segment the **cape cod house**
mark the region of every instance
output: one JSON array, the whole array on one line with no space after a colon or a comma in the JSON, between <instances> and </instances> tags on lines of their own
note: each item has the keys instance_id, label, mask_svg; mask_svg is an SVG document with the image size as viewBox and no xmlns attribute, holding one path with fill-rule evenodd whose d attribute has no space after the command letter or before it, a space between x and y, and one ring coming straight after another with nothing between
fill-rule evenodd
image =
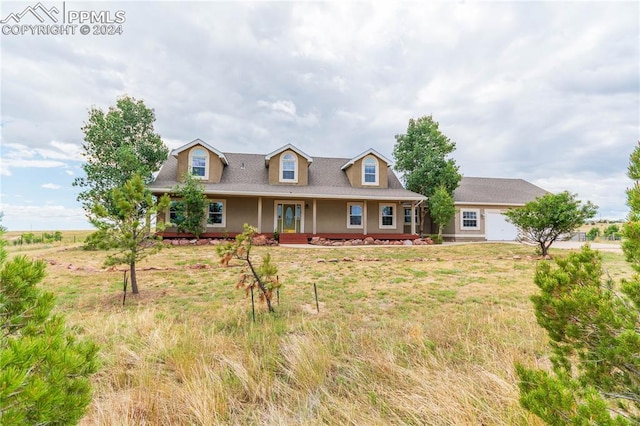
<instances>
[{"instance_id":1,"label":"cape cod house","mask_svg":"<svg viewBox=\"0 0 640 426\"><path fill-rule=\"evenodd\" d=\"M391 169L389 160L372 148L352 158L312 157L290 144L266 154L223 153L199 138L172 151L149 188L155 195L172 194L185 173L190 173L202 181L208 202L205 237L233 236L243 230L244 222L256 226L260 234L280 233L281 242L305 242L313 236L335 239L372 237L379 239L412 239L417 237L415 207L424 202L426 197L405 189ZM176 211L171 209L157 218L167 225L163 237L181 236L172 222Z\"/></svg>"}]
</instances>

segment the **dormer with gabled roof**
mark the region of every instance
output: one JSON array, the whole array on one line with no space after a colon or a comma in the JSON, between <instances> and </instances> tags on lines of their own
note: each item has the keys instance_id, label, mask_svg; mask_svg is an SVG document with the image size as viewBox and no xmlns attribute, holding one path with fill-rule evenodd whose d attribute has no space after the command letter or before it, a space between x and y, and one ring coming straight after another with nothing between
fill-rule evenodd
<instances>
[{"instance_id":1,"label":"dormer with gabled roof","mask_svg":"<svg viewBox=\"0 0 640 426\"><path fill-rule=\"evenodd\" d=\"M307 186L309 178L309 167L314 159L291 144L288 144L270 153L265 156L265 165L268 169L269 185L286 185Z\"/></svg>"},{"instance_id":2,"label":"dormer with gabled roof","mask_svg":"<svg viewBox=\"0 0 640 426\"><path fill-rule=\"evenodd\" d=\"M351 159L342 166L341 170L345 171L352 187L359 188L388 188L388 167L392 164L389 160L373 149L370 149Z\"/></svg>"},{"instance_id":3,"label":"dormer with gabled roof","mask_svg":"<svg viewBox=\"0 0 640 426\"><path fill-rule=\"evenodd\" d=\"M170 155L177 159L177 172L176 181L182 181L186 173L190 173L196 178L204 182L211 183L219 183L222 177L224 167L228 165L228 161L224 154L200 139L195 139L189 143L178 148L172 151Z\"/></svg>"}]
</instances>

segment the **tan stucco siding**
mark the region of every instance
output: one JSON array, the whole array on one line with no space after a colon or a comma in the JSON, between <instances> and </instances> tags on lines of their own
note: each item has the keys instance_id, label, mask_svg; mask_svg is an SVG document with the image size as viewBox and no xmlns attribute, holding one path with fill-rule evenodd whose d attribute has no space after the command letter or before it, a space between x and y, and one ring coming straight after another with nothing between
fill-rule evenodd
<instances>
[{"instance_id":1,"label":"tan stucco siding","mask_svg":"<svg viewBox=\"0 0 640 426\"><path fill-rule=\"evenodd\" d=\"M398 233L400 234L404 232L404 210L402 204L391 202L386 202L368 201L368 233L380 233L391 234ZM394 228L384 227L380 227L381 217L381 204L388 205L392 205L394 214Z\"/></svg>"},{"instance_id":2,"label":"tan stucco siding","mask_svg":"<svg viewBox=\"0 0 640 426\"><path fill-rule=\"evenodd\" d=\"M351 186L359 188L363 187L388 188L388 168L386 163L374 155L370 155L358 160L352 165L345 170ZM376 159L378 163L378 185L373 185L369 184L364 186L363 181L363 162L368 156Z\"/></svg>"},{"instance_id":3,"label":"tan stucco siding","mask_svg":"<svg viewBox=\"0 0 640 426\"><path fill-rule=\"evenodd\" d=\"M347 202L343 200L317 200L317 220L316 227L318 233L351 233L362 234L363 232L362 228L356 229L347 228Z\"/></svg>"},{"instance_id":4,"label":"tan stucco siding","mask_svg":"<svg viewBox=\"0 0 640 426\"><path fill-rule=\"evenodd\" d=\"M266 234L274 232L276 230L276 226L274 217L275 213L275 198L268 198L262 197L262 223L261 232Z\"/></svg>"},{"instance_id":5,"label":"tan stucco siding","mask_svg":"<svg viewBox=\"0 0 640 426\"><path fill-rule=\"evenodd\" d=\"M190 172L190 162L189 160L191 152L196 149L202 149L208 154L208 158L207 162L208 166L208 174L207 179L203 179L202 182L219 183L222 176L224 165L218 156L199 144L197 144L192 147L179 153L178 158L177 172L176 181L182 181L186 173Z\"/></svg>"},{"instance_id":6,"label":"tan stucco siding","mask_svg":"<svg viewBox=\"0 0 640 426\"><path fill-rule=\"evenodd\" d=\"M302 157L292 150L287 150L270 158L268 167L269 169L269 185L287 185L304 186L308 185L308 173L309 163L306 158ZM297 160L297 182L280 182L280 173L281 157L287 153L293 154Z\"/></svg>"},{"instance_id":7,"label":"tan stucco siding","mask_svg":"<svg viewBox=\"0 0 640 426\"><path fill-rule=\"evenodd\" d=\"M208 196L205 208L205 216L203 222L205 228L204 232L211 232L220 233L227 232L231 233L242 232L245 222L256 227L258 223L257 216L258 209L257 206L258 201L257 198L237 197L224 197ZM219 226L207 225L208 211L210 201L222 201L224 204L224 226ZM164 223L168 223L169 211L157 215L158 222ZM170 232L177 232L177 227L171 226L167 226L165 231ZM177 201L179 199L172 199Z\"/></svg>"},{"instance_id":8,"label":"tan stucco siding","mask_svg":"<svg viewBox=\"0 0 640 426\"><path fill-rule=\"evenodd\" d=\"M242 232L245 223L257 227L258 223L258 202L257 198L249 198L239 197L237 198L227 198L225 207L226 223L225 231L230 232ZM210 228L213 229L220 229L218 228Z\"/></svg>"},{"instance_id":9,"label":"tan stucco siding","mask_svg":"<svg viewBox=\"0 0 640 426\"><path fill-rule=\"evenodd\" d=\"M348 227L348 204L352 202L366 204L366 208L363 209L363 215L367 215L363 219L366 223L366 228L367 234L383 233L388 234L403 233L404 229L401 220L403 220L403 212L400 211L401 205L398 203L384 203L394 205L394 218L395 228L380 227L380 203L376 201L365 201L325 200L317 200L317 224L316 228L318 233L342 233L363 234L365 231L365 226L358 228L354 228ZM311 232L312 226L310 223L307 227L307 232Z\"/></svg>"}]
</instances>

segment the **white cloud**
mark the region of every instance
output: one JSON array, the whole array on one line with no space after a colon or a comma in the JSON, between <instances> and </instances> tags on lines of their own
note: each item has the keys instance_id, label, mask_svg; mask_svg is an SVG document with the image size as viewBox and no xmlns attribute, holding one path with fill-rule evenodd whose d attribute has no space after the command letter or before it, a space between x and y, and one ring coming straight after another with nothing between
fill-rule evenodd
<instances>
[{"instance_id":1,"label":"white cloud","mask_svg":"<svg viewBox=\"0 0 640 426\"><path fill-rule=\"evenodd\" d=\"M288 100L280 100L271 104L271 108L275 111L280 111L292 116L296 116L296 107L294 103L292 101Z\"/></svg>"},{"instance_id":2,"label":"white cloud","mask_svg":"<svg viewBox=\"0 0 640 426\"><path fill-rule=\"evenodd\" d=\"M61 188L61 186L56 184L50 183L46 183L40 186L43 187L41 188L56 190Z\"/></svg>"},{"instance_id":3,"label":"white cloud","mask_svg":"<svg viewBox=\"0 0 640 426\"><path fill-rule=\"evenodd\" d=\"M12 176L10 168L48 168L67 167L66 163L60 161L48 160L44 160L14 159L8 158L10 159L0 159L0 175L7 176Z\"/></svg>"},{"instance_id":4,"label":"white cloud","mask_svg":"<svg viewBox=\"0 0 640 426\"><path fill-rule=\"evenodd\" d=\"M7 143L3 144L3 155L0 159L0 175L11 176L11 168L49 168L68 167L67 161L82 161L79 145L55 141L48 143L53 149L48 148L30 147L24 144L12 143Z\"/></svg>"}]
</instances>

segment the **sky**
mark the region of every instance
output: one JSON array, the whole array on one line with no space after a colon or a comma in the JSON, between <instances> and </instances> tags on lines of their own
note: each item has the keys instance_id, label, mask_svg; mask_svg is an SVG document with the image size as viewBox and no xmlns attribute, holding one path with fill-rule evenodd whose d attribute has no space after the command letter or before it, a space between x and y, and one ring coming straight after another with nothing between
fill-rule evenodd
<instances>
[{"instance_id":1,"label":"sky","mask_svg":"<svg viewBox=\"0 0 640 426\"><path fill-rule=\"evenodd\" d=\"M132 96L156 112L155 128L170 150L199 138L223 152L268 153L290 142L309 155L351 158L372 147L391 160L396 135L406 132L409 119L431 114L443 133L457 144L453 156L464 176L524 179L552 192L569 191L600 206L597 219L623 219L627 214L625 190L632 185L626 174L630 154L640 139L640 2L441 2L149 2L0 2L0 148L0 209L3 213L2 225L15 231L90 229L72 182L82 174L83 128L92 106L106 111L123 95ZM101 35L102 30L118 33Z\"/></svg>"}]
</instances>

